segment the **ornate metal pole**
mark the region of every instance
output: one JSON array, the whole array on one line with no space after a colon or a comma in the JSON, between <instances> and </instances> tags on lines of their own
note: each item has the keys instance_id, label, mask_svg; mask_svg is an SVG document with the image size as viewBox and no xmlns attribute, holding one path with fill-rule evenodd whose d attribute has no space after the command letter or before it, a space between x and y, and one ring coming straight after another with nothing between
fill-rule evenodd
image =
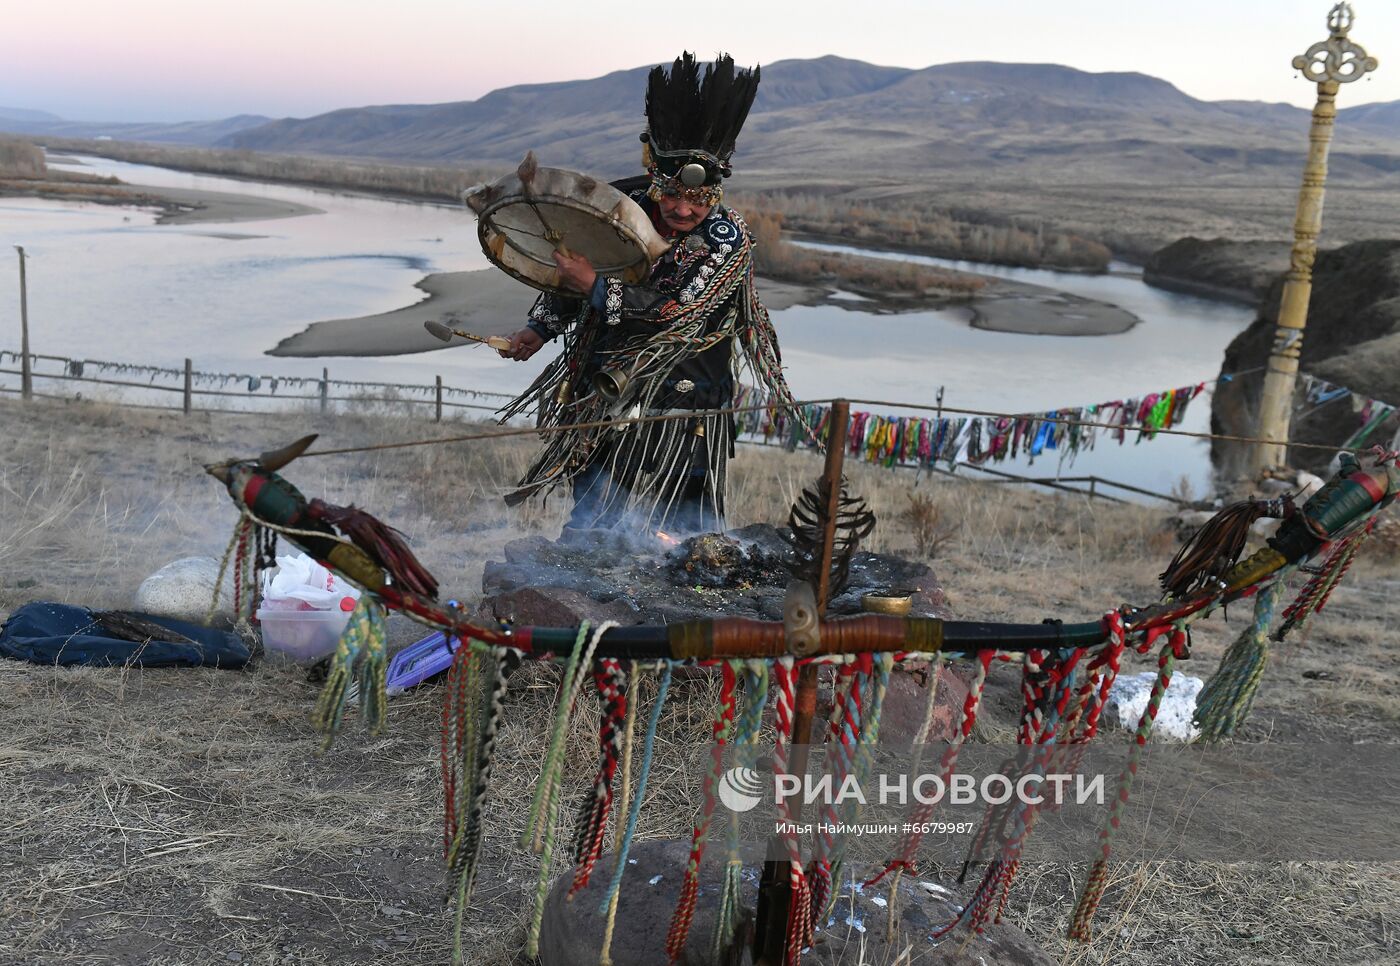
<instances>
[{"instance_id":1,"label":"ornate metal pole","mask_svg":"<svg viewBox=\"0 0 1400 966\"><path fill-rule=\"evenodd\" d=\"M1379 61L1347 38L1354 16L1350 3L1341 2L1332 7L1328 19L1330 36L1293 59L1292 66L1317 85L1317 100L1312 116L1309 152L1302 179L1294 225L1294 241L1260 405L1259 437L1280 442L1257 445L1254 467L1256 472L1286 464L1286 448L1301 345L1310 300L1312 270L1321 224L1328 152L1336 115L1335 101L1340 85L1357 80L1377 67Z\"/></svg>"}]
</instances>

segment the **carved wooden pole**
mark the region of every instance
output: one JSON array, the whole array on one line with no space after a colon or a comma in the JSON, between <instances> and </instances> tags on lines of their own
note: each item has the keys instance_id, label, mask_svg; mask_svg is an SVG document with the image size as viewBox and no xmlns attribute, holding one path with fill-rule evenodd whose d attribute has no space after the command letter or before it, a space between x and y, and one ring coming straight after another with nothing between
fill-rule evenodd
<instances>
[{"instance_id":1,"label":"carved wooden pole","mask_svg":"<svg viewBox=\"0 0 1400 966\"><path fill-rule=\"evenodd\" d=\"M773 966L786 962L790 919L798 912L792 907L786 859L770 859L764 865L756 913L754 944L755 960L759 966ZM849 414L849 401L838 398L832 405L824 468L828 499L819 557L818 586L811 589L815 613L819 618L825 615L830 595L830 572L834 549L835 529L840 503ZM792 775L805 775L809 759L818 687L817 665L805 664L799 673L794 696L794 712L789 765ZM792 820L800 818L803 804L799 796L789 806ZM778 849L777 842L770 844L770 851Z\"/></svg>"},{"instance_id":2,"label":"carved wooden pole","mask_svg":"<svg viewBox=\"0 0 1400 966\"><path fill-rule=\"evenodd\" d=\"M1312 116L1309 152L1303 175L1294 224L1294 239L1272 350L1265 375L1258 426L1260 439L1279 441L1256 445L1254 471L1286 465L1286 447L1301 346L1311 293L1312 268L1321 226L1328 153L1336 115L1335 99L1341 83L1353 82L1376 68L1378 61L1346 36L1355 17L1349 3L1338 3L1330 10L1328 21L1330 36L1293 59L1293 66L1317 84L1317 100Z\"/></svg>"}]
</instances>

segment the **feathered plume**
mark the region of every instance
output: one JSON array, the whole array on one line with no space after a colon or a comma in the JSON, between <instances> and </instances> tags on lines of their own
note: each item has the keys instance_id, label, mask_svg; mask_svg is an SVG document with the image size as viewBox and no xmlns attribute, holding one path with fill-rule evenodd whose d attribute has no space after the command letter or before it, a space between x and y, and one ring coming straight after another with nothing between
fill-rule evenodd
<instances>
[{"instance_id":1,"label":"feathered plume","mask_svg":"<svg viewBox=\"0 0 1400 966\"><path fill-rule=\"evenodd\" d=\"M313 498L307 506L310 516L334 527L369 556L388 573L394 586L433 599L437 597L438 587L436 579L416 558L408 546L404 535L368 513L353 506L340 507Z\"/></svg>"},{"instance_id":2,"label":"feathered plume","mask_svg":"<svg viewBox=\"0 0 1400 966\"><path fill-rule=\"evenodd\" d=\"M645 104L651 141L660 150L700 149L724 160L731 155L754 100L760 78L760 68L737 69L731 56L722 53L713 64L706 64L702 78L699 61L687 51L667 69L660 65L649 73Z\"/></svg>"},{"instance_id":3,"label":"feathered plume","mask_svg":"<svg viewBox=\"0 0 1400 966\"><path fill-rule=\"evenodd\" d=\"M1291 497L1275 500L1247 500L1224 508L1192 534L1159 577L1164 595L1177 599L1205 590L1237 563L1244 549L1253 523L1263 517L1285 517L1295 512Z\"/></svg>"},{"instance_id":4,"label":"feathered plume","mask_svg":"<svg viewBox=\"0 0 1400 966\"><path fill-rule=\"evenodd\" d=\"M792 532L792 542L800 561L793 575L809 582L814 588L819 585L821 551L831 487L825 476L806 489L792 507L789 522ZM848 584L850 563L861 541L873 531L877 518L862 498L848 494L843 478L837 505L828 589L828 600L841 592Z\"/></svg>"}]
</instances>

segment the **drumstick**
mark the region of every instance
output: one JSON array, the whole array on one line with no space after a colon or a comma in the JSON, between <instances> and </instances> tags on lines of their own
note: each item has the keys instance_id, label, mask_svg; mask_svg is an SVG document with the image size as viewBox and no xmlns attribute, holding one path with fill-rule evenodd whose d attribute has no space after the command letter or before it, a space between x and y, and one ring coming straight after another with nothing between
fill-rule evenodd
<instances>
[{"instance_id":1,"label":"drumstick","mask_svg":"<svg viewBox=\"0 0 1400 966\"><path fill-rule=\"evenodd\" d=\"M538 168L538 162L534 152L529 150L516 170L521 186L523 199L535 214L544 229L546 240L550 241L556 251L567 257L572 257L572 253L562 243L563 233L553 228L546 219L533 199L533 184Z\"/></svg>"},{"instance_id":2,"label":"drumstick","mask_svg":"<svg viewBox=\"0 0 1400 966\"><path fill-rule=\"evenodd\" d=\"M475 343L485 344L499 351L509 351L511 347L511 342L509 338L497 335L486 337L477 336L432 320L426 320L424 324L425 329L435 337L445 342L450 342L454 336L460 337Z\"/></svg>"}]
</instances>

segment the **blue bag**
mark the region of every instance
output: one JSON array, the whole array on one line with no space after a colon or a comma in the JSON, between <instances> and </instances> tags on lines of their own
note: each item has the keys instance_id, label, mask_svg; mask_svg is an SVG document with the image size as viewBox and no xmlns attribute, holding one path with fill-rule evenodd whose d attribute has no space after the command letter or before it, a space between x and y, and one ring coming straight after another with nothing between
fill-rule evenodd
<instances>
[{"instance_id":1,"label":"blue bag","mask_svg":"<svg viewBox=\"0 0 1400 966\"><path fill-rule=\"evenodd\" d=\"M207 667L242 669L252 658L250 649L237 634L171 618L126 612L105 612L53 602L32 602L17 609L0 629L0 656L39 664L64 666ZM170 640L161 639L152 632L148 640L139 628L169 631Z\"/></svg>"}]
</instances>

